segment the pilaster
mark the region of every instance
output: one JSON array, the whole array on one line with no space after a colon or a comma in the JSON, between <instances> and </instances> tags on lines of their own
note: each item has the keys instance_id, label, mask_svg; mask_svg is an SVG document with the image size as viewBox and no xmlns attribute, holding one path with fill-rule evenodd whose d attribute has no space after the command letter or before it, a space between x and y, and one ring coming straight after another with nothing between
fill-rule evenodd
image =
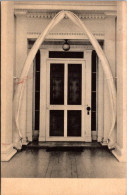
<instances>
[{"instance_id":1,"label":"pilaster","mask_svg":"<svg viewBox=\"0 0 127 195\"><path fill-rule=\"evenodd\" d=\"M27 57L28 52L27 45L27 38L26 34L27 30L27 24L25 14L18 14L20 15L16 15L16 77L19 78L21 74L25 61ZM27 82L24 86L24 88L22 100L22 104L19 117L19 123L21 132L23 137L22 144L24 145L28 144L27 137L27 121L26 123L27 112L26 114L27 110L27 92L26 93L27 87L26 88ZM28 78L23 78L26 83L27 81L27 79Z\"/></svg>"},{"instance_id":2,"label":"pilaster","mask_svg":"<svg viewBox=\"0 0 127 195\"><path fill-rule=\"evenodd\" d=\"M126 87L127 81L127 69L126 64L127 64L126 59L127 55L126 57L127 46L126 44L127 42L127 37L125 33L127 28L126 29L127 22L126 24L127 12L127 3L125 2L117 2L117 14L118 12L117 19L117 141L115 150L112 151L112 152L117 159L122 162L123 162L127 161L126 156L127 158L126 151L127 153L126 147L127 149L126 136L127 136L126 131L127 130L126 127L127 123L126 122L126 116L127 110L126 112L127 106L127 85Z\"/></svg>"},{"instance_id":3,"label":"pilaster","mask_svg":"<svg viewBox=\"0 0 127 195\"><path fill-rule=\"evenodd\" d=\"M115 38L115 16L110 16L105 19L105 32L104 49L105 55L106 55L108 60L111 71L115 82L115 76L116 78L115 71ZM104 74L104 135L103 144L106 144L107 142L109 133L111 128L112 122L111 102L111 100L108 87L107 80L111 78L107 78ZM110 27L110 31L109 29Z\"/></svg>"},{"instance_id":4,"label":"pilaster","mask_svg":"<svg viewBox=\"0 0 127 195\"><path fill-rule=\"evenodd\" d=\"M48 57L48 50L44 49L41 49L40 51L41 55L41 59L40 74L40 126L39 137L39 141L45 141L46 139L46 107L47 103L46 94L47 93L46 90L47 81L46 80L46 65Z\"/></svg>"},{"instance_id":5,"label":"pilaster","mask_svg":"<svg viewBox=\"0 0 127 195\"><path fill-rule=\"evenodd\" d=\"M1 160L4 161L8 161L16 152L16 151L13 147L12 139L13 135L12 116L13 108L12 104L13 94L13 68L15 61L14 56L14 46L15 48L14 41L15 28L14 23L14 2L2 2L1 17L2 18L1 23L2 28L1 29L1 38L2 36L1 43L2 47L1 54L1 92L2 90L1 97Z\"/></svg>"}]
</instances>

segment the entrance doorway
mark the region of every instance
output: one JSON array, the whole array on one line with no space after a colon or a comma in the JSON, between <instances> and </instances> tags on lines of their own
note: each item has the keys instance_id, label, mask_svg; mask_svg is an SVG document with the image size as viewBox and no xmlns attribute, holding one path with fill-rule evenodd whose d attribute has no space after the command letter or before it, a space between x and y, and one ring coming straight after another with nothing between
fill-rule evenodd
<instances>
[{"instance_id":1,"label":"entrance doorway","mask_svg":"<svg viewBox=\"0 0 127 195\"><path fill-rule=\"evenodd\" d=\"M92 77L91 68L91 58L92 50L84 50L83 55L78 58L75 57L71 58L65 58L64 59L62 55L61 58L50 56L48 50L42 49L41 52L40 82L40 101L39 134L39 141L81 141L90 142L92 141L91 120L91 112L92 114L91 107L91 75Z\"/></svg>"},{"instance_id":2,"label":"entrance doorway","mask_svg":"<svg viewBox=\"0 0 127 195\"><path fill-rule=\"evenodd\" d=\"M84 112L86 112L85 91L86 91L85 86L86 86L85 73L85 61L74 60L64 60L60 61L60 60L53 62L53 59L52 61L48 61L47 68L47 109L46 114L47 118L46 129L46 140L49 141L80 141L84 139L85 135L85 126L89 125L91 124L85 124L84 118L85 120ZM87 111L89 115L91 111Z\"/></svg>"}]
</instances>

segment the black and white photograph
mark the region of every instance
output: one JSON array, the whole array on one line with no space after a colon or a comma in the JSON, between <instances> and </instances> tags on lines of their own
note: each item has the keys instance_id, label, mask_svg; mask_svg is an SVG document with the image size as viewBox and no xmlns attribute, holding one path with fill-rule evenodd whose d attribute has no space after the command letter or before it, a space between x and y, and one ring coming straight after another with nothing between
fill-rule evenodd
<instances>
[{"instance_id":1,"label":"black and white photograph","mask_svg":"<svg viewBox=\"0 0 127 195\"><path fill-rule=\"evenodd\" d=\"M96 179L126 179L126 110L127 106L126 99L126 78L127 74L126 61L126 33L127 3L123 1L25 1L2 1L1 6L1 114L1 178L44 178ZM111 195L117 195L114 190ZM126 194L121 192L121 195Z\"/></svg>"}]
</instances>

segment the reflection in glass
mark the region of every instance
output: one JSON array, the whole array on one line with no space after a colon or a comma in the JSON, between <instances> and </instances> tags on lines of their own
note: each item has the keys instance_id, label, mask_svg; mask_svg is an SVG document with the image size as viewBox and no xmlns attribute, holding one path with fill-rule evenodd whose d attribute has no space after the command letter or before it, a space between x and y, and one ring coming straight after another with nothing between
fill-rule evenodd
<instances>
[{"instance_id":1,"label":"reflection in glass","mask_svg":"<svg viewBox=\"0 0 127 195\"><path fill-rule=\"evenodd\" d=\"M50 136L64 136L64 111L62 110L50 110Z\"/></svg>"},{"instance_id":2,"label":"reflection in glass","mask_svg":"<svg viewBox=\"0 0 127 195\"><path fill-rule=\"evenodd\" d=\"M68 111L67 112L67 136L81 136L81 110L70 110Z\"/></svg>"},{"instance_id":3,"label":"reflection in glass","mask_svg":"<svg viewBox=\"0 0 127 195\"><path fill-rule=\"evenodd\" d=\"M64 104L64 64L50 64L50 104L52 105L56 104L54 105L60 105Z\"/></svg>"},{"instance_id":4,"label":"reflection in glass","mask_svg":"<svg viewBox=\"0 0 127 195\"><path fill-rule=\"evenodd\" d=\"M82 65L80 64L68 64L68 105L81 105L81 87L82 73L81 75L82 71Z\"/></svg>"}]
</instances>

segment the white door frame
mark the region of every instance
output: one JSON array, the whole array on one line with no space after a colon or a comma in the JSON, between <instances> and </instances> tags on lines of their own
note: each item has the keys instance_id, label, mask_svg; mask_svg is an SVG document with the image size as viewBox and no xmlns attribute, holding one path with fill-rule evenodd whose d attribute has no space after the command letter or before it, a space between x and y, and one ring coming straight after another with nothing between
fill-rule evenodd
<instances>
[{"instance_id":1,"label":"white door frame","mask_svg":"<svg viewBox=\"0 0 127 195\"><path fill-rule=\"evenodd\" d=\"M50 99L46 96L48 95L47 91L48 87L47 83L49 79L47 80L46 81L47 69L47 62L64 62L64 61L80 63L85 63L85 78L87 82L86 87L86 89L87 93L85 93L85 97L86 101L84 105L84 124L87 124L85 125L84 136L82 137L72 137L72 139L71 140L69 136L66 140L67 141L82 141L91 142L92 138L91 137L91 110L89 115L87 115L86 107L87 105L91 107L91 54L92 50L85 50L84 53L84 58L82 59L54 59L48 58L48 53L49 51L45 49L41 49L41 66L40 92L40 124L39 141L66 141L65 140L64 136L63 138L58 137L58 140L56 140L56 137L52 137L50 138L46 135L48 122L47 112L48 108L46 102L47 98ZM76 109L81 109L81 105L78 105ZM71 110L73 108L71 107L70 107ZM84 78L83 76L82 74L82 78ZM78 51L80 50L78 49L77 49ZM43 67L42 65L43 62ZM69 104L68 107L69 108Z\"/></svg>"},{"instance_id":2,"label":"white door frame","mask_svg":"<svg viewBox=\"0 0 127 195\"><path fill-rule=\"evenodd\" d=\"M46 117L47 115L46 124L46 130L47 128L46 135L46 141L82 141L80 140L84 141L85 135L85 126L84 117L85 107L85 103L83 100L85 100L85 86L83 86L83 82L85 85L85 82L86 84L84 75L85 73L85 62L84 60L74 59L76 60L68 59L55 59L53 60L47 60L47 112ZM82 101L82 105L67 105L67 85L68 69L67 71L68 66L66 66L70 63L75 64L82 64ZM50 101L49 103L50 98L49 93L50 95L50 81L49 77L50 73L50 64L53 63L63 63L65 68L64 81L64 105L50 105ZM51 110L64 110L64 137L60 137L52 136L50 138L49 133L49 111ZM67 137L67 110L81 110L82 114L81 121L81 137Z\"/></svg>"}]
</instances>

